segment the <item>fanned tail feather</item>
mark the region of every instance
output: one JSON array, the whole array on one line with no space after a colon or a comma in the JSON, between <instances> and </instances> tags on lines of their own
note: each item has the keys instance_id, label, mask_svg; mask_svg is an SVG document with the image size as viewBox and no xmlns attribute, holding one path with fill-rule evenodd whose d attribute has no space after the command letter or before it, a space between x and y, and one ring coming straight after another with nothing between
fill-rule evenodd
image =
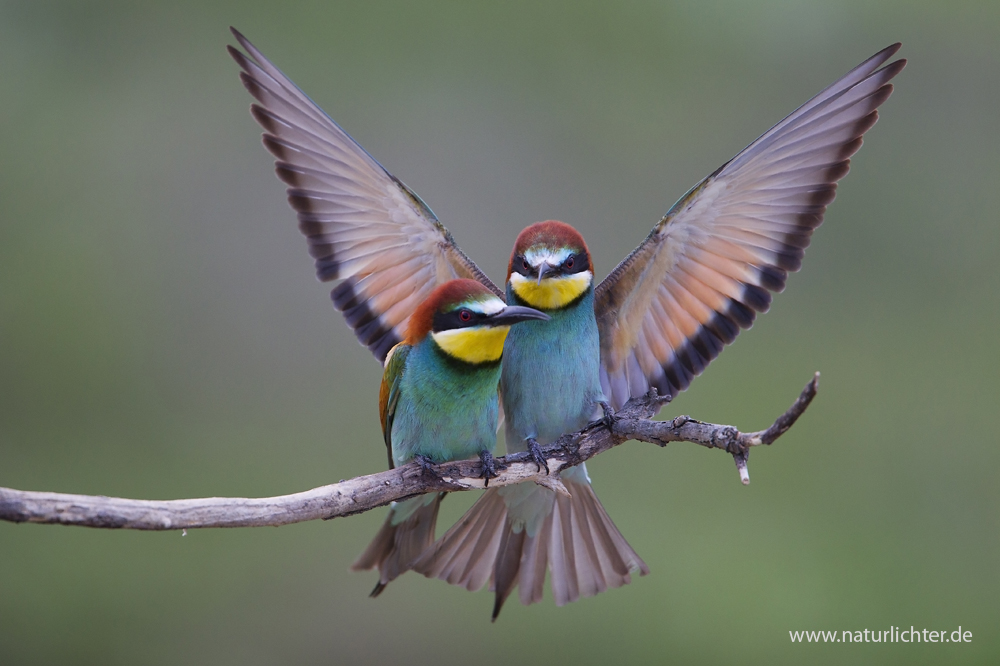
<instances>
[{"instance_id":1,"label":"fanned tail feather","mask_svg":"<svg viewBox=\"0 0 1000 666\"><path fill-rule=\"evenodd\" d=\"M511 529L509 523L503 531L495 563L493 575L493 588L495 592L495 601L491 619L495 621L507 597L517 584L527 535L524 529L516 531Z\"/></svg>"},{"instance_id":2,"label":"fanned tail feather","mask_svg":"<svg viewBox=\"0 0 1000 666\"><path fill-rule=\"evenodd\" d=\"M489 489L470 509L432 548L427 550L412 566L413 570L432 578L438 578L473 591L481 589L492 576L494 564L504 527L507 521L505 503L495 489Z\"/></svg>"},{"instance_id":3,"label":"fanned tail feather","mask_svg":"<svg viewBox=\"0 0 1000 666\"><path fill-rule=\"evenodd\" d=\"M554 528L547 530L550 536L548 558L552 579L552 590L556 605L560 606L583 597L593 596L610 588L620 587L631 582L631 573L637 571L643 576L649 573L648 567L627 542L610 518L589 484L563 480L572 497L556 495L551 521ZM526 603L525 590L521 589L522 601Z\"/></svg>"},{"instance_id":4,"label":"fanned tail feather","mask_svg":"<svg viewBox=\"0 0 1000 666\"><path fill-rule=\"evenodd\" d=\"M491 488L436 544L413 563L413 569L429 577L442 579L470 590L479 590L489 579L495 595L494 621L515 586L519 588L519 599L526 605L542 601L546 568L550 572L552 593L557 606L628 584L632 573L648 574L648 567L629 545L611 520L588 483L562 478L572 497L567 497L538 486L529 501L550 503L553 509L544 516L535 534L530 534L520 524L515 528L503 498L497 490Z\"/></svg>"},{"instance_id":5,"label":"fanned tail feather","mask_svg":"<svg viewBox=\"0 0 1000 666\"><path fill-rule=\"evenodd\" d=\"M377 597L391 581L411 568L414 561L433 544L438 510L445 493L438 493L431 501L416 508L410 516L397 524L393 524L396 509L391 510L389 515L370 544L351 566L351 570L358 571L377 568L380 575L379 580L370 596ZM424 498L416 498L408 501L422 502Z\"/></svg>"}]
</instances>

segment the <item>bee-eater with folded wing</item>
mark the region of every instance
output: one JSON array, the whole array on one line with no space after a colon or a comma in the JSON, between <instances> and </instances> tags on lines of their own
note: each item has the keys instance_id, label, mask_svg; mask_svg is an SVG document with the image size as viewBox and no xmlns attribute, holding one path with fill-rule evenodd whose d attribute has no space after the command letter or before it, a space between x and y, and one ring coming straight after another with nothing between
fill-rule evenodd
<instances>
[{"instance_id":1,"label":"bee-eater with folded wing","mask_svg":"<svg viewBox=\"0 0 1000 666\"><path fill-rule=\"evenodd\" d=\"M241 80L259 103L251 106L252 115L265 129L264 144L278 159L275 170L284 181L321 281L341 279L331 297L361 340L385 366L380 412L391 467L419 456L432 461L456 460L480 454L487 478L495 473L491 454L496 442L499 359L508 324L545 315L521 306L505 307L501 292L459 249L431 211L412 191L386 171L238 32L232 31L250 57L231 47L229 52L242 69ZM407 570L411 560L432 543L440 495L397 503L375 540L352 567L356 569L379 568L381 577L372 594L377 596L389 581ZM454 329L435 328L442 320L446 324L457 316ZM462 292L470 299L464 308L459 305ZM471 315L469 322L461 321L463 311Z\"/></svg>"},{"instance_id":2,"label":"bee-eater with folded wing","mask_svg":"<svg viewBox=\"0 0 1000 666\"><path fill-rule=\"evenodd\" d=\"M391 349L387 357L380 392L379 413L391 468L418 458L424 463L436 463L490 455L495 446L498 415L498 384L505 338L513 324L533 319L546 320L546 314L524 306L509 306L476 280L454 279L435 289L411 316L406 339ZM391 580L407 570L410 564L433 543L438 508L445 493L434 493L393 504L385 523L367 549L352 566L356 571L378 568L381 576L371 596L377 596Z\"/></svg>"},{"instance_id":3,"label":"bee-eater with folded wing","mask_svg":"<svg viewBox=\"0 0 1000 666\"><path fill-rule=\"evenodd\" d=\"M656 386L661 395L677 395L770 304L771 294L783 290L788 273L799 269L805 251L866 133L877 121L877 109L892 93L891 81L904 67L905 59L885 64L901 46L896 43L873 56L808 101L695 186L673 206L638 247L595 287L589 253L581 236L562 222L540 223L524 229L513 249L506 287L507 302L535 307L551 315L551 321L521 323L506 339L501 384L509 450L528 450L542 464L537 448L601 415L602 402L609 412ZM243 81L260 104L252 107L253 116L265 129L264 145L277 157L278 176L289 184L289 201L297 211L322 279L342 278L332 297L358 335L380 358L397 342L412 311L434 286L451 277L473 277L501 296L495 285L463 254L423 201L388 173L241 36L235 33L254 61L231 50L244 71ZM476 590L491 579L496 593L494 618L516 584L524 604L540 600L547 569L557 605L629 582L630 572L646 568L615 528L592 492L584 467L559 472L572 496L568 498L530 483L488 491L456 525L416 562L420 571Z\"/></svg>"}]
</instances>

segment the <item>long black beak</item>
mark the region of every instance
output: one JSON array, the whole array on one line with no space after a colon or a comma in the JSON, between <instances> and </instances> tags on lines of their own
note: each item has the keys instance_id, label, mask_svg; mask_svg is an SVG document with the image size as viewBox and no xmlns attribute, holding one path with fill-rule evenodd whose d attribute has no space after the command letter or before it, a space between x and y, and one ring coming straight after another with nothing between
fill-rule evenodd
<instances>
[{"instance_id":1,"label":"long black beak","mask_svg":"<svg viewBox=\"0 0 1000 666\"><path fill-rule=\"evenodd\" d=\"M507 306L504 309L489 317L487 321L490 326L508 326L520 322L528 320L539 320L546 321L550 319L548 315L538 310L526 307L518 306Z\"/></svg>"}]
</instances>

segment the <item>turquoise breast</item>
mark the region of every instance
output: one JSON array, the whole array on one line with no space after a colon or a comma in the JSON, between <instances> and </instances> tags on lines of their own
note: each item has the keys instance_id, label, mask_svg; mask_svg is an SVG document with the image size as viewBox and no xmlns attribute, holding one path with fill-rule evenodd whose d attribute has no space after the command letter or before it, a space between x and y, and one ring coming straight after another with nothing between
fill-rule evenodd
<instances>
[{"instance_id":1,"label":"turquoise breast","mask_svg":"<svg viewBox=\"0 0 1000 666\"><path fill-rule=\"evenodd\" d=\"M501 375L501 392L505 412L507 447L509 452L525 450L525 438L533 437L543 446L568 432L575 432L600 416L600 409L596 403L604 399L599 377L599 335L594 312L594 295L591 287L576 303L563 309L546 311L552 318L548 321L527 321L512 328L505 342ZM520 303L508 284L507 303Z\"/></svg>"},{"instance_id":2,"label":"turquoise breast","mask_svg":"<svg viewBox=\"0 0 1000 666\"><path fill-rule=\"evenodd\" d=\"M414 346L407 358L391 433L392 453L395 464L400 465L412 459L414 455L423 455L438 463L475 457L483 450L492 452L495 448L498 413L498 384L500 377L500 362L472 365L449 358L429 337Z\"/></svg>"}]
</instances>

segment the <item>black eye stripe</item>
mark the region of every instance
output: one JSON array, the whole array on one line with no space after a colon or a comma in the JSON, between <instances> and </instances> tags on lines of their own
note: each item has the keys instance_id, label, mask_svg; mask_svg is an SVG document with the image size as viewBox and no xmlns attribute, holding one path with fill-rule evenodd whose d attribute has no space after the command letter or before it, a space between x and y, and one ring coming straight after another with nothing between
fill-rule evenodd
<instances>
[{"instance_id":1,"label":"black eye stripe","mask_svg":"<svg viewBox=\"0 0 1000 666\"><path fill-rule=\"evenodd\" d=\"M568 256L559 266L546 268L545 277L555 277L559 275L570 275L579 273L590 270L590 264L588 256L584 253L575 253ZM512 266L512 272L531 278L537 277L537 270L528 263L524 255L516 255Z\"/></svg>"},{"instance_id":2,"label":"black eye stripe","mask_svg":"<svg viewBox=\"0 0 1000 666\"><path fill-rule=\"evenodd\" d=\"M577 254L573 254L564 261L563 266L567 274L575 274L590 270L589 257L584 253Z\"/></svg>"},{"instance_id":3,"label":"black eye stripe","mask_svg":"<svg viewBox=\"0 0 1000 666\"><path fill-rule=\"evenodd\" d=\"M467 308L459 308L451 311L442 313L437 311L434 315L432 328L433 332L438 332L480 325L486 320L488 315L483 314ZM468 319L463 319L463 314L469 315Z\"/></svg>"},{"instance_id":4,"label":"black eye stripe","mask_svg":"<svg viewBox=\"0 0 1000 666\"><path fill-rule=\"evenodd\" d=\"M517 255L512 264L512 271L527 277L531 276L533 270L523 255Z\"/></svg>"}]
</instances>

